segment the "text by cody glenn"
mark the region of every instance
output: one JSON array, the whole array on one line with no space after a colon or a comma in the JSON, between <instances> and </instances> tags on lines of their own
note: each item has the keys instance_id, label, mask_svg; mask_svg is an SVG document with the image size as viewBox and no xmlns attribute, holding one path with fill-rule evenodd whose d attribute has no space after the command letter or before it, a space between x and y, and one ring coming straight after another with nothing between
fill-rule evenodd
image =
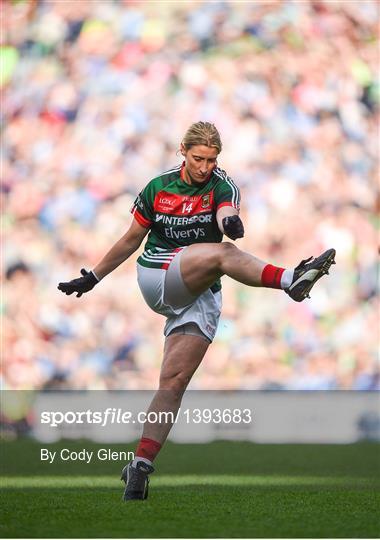
<instances>
[{"instance_id":1,"label":"text by cody glenn","mask_svg":"<svg viewBox=\"0 0 380 540\"><path fill-rule=\"evenodd\" d=\"M88 464L96 460L101 461L130 461L134 459L134 452L128 451L117 451L106 448L101 448L96 451L88 450L84 448L80 450L73 450L66 448L56 451L50 450L46 448L40 448L40 457L41 461L51 464L59 460L63 462L78 461Z\"/></svg>"}]
</instances>

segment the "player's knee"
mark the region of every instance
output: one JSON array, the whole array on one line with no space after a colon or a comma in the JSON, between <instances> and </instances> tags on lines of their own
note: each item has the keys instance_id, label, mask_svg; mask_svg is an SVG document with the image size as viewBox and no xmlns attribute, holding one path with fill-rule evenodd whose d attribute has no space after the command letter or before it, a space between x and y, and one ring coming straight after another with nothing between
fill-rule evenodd
<instances>
[{"instance_id":1,"label":"player's knee","mask_svg":"<svg viewBox=\"0 0 380 540\"><path fill-rule=\"evenodd\" d=\"M182 396L186 388L190 381L190 377L188 377L181 373L175 375L170 377L161 376L160 381L160 390L168 391L168 396L172 399L180 399Z\"/></svg>"},{"instance_id":2,"label":"player's knee","mask_svg":"<svg viewBox=\"0 0 380 540\"><path fill-rule=\"evenodd\" d=\"M226 241L227 242L222 242L220 245L222 248L224 254L229 254L234 252L238 249L237 248L234 243Z\"/></svg>"},{"instance_id":3,"label":"player's knee","mask_svg":"<svg viewBox=\"0 0 380 540\"><path fill-rule=\"evenodd\" d=\"M229 242L223 242L220 244L219 257L219 264L221 269L223 269L223 265L225 261L235 254L237 252L237 248L233 243Z\"/></svg>"},{"instance_id":4,"label":"player's knee","mask_svg":"<svg viewBox=\"0 0 380 540\"><path fill-rule=\"evenodd\" d=\"M211 249L207 255L207 260L209 267L216 271L223 271L223 265L224 261L230 257L237 249L233 243L229 242L223 242L216 245L215 248Z\"/></svg>"}]
</instances>

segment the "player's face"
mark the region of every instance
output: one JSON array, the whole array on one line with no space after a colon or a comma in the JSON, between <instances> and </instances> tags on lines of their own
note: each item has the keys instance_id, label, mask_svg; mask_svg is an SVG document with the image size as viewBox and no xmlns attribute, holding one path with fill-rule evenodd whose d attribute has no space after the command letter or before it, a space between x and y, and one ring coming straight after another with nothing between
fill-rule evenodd
<instances>
[{"instance_id":1,"label":"player's face","mask_svg":"<svg viewBox=\"0 0 380 540\"><path fill-rule=\"evenodd\" d=\"M187 152L183 146L181 148L182 153L185 157L185 178L188 183L196 184L204 182L208 178L216 164L218 152L216 148L213 148L202 145L194 145Z\"/></svg>"}]
</instances>

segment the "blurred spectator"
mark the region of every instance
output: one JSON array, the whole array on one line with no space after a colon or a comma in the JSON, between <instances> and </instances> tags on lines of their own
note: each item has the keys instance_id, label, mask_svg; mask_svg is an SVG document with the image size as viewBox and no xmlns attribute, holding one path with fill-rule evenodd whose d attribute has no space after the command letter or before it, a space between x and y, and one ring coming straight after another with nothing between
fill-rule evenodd
<instances>
[{"instance_id":1,"label":"blurred spectator","mask_svg":"<svg viewBox=\"0 0 380 540\"><path fill-rule=\"evenodd\" d=\"M375 202L379 100L377 43L378 3L374 0L355 2L306 1L157 3L133 1L32 1L4 2L4 42L1 48L4 140L2 192L3 204L3 231L8 241L3 253L6 287L4 304L5 330L1 376L4 388L155 388L161 360L163 319L146 308L136 283L135 256L92 293L80 299L58 295L56 283L76 276L82 265L92 266L128 227L132 200L149 179L178 162L175 152L188 125L201 119L216 122L225 145L219 161L241 188L246 236L238 245L262 258L288 266L333 245L337 251L337 267L313 292L312 301L296 305L277 292L248 288L224 278L224 311L217 337L193 382L192 388L311 389L379 389L378 342L377 250L379 197Z\"/></svg>"}]
</instances>

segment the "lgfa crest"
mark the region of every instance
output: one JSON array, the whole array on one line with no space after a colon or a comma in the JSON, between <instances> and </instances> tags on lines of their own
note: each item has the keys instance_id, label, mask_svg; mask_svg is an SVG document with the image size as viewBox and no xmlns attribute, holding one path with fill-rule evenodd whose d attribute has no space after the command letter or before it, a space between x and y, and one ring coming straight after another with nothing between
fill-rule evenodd
<instances>
[{"instance_id":1,"label":"lgfa crest","mask_svg":"<svg viewBox=\"0 0 380 540\"><path fill-rule=\"evenodd\" d=\"M210 206L211 200L211 195L209 194L207 194L202 196L202 208L208 208Z\"/></svg>"}]
</instances>

